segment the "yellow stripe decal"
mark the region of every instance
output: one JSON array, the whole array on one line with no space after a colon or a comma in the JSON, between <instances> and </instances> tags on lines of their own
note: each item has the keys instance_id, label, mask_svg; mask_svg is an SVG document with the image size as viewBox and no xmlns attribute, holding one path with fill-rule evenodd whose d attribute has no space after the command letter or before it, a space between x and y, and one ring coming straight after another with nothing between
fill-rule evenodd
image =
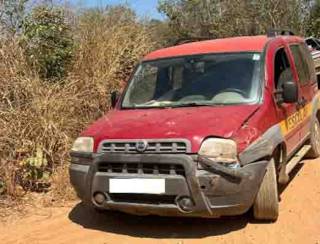
<instances>
[{"instance_id":1,"label":"yellow stripe decal","mask_svg":"<svg viewBox=\"0 0 320 244\"><path fill-rule=\"evenodd\" d=\"M306 119L311 116L312 112L312 104L310 103L308 104L291 115L284 120L280 122L280 126L282 135L285 136L288 134L298 126Z\"/></svg>"}]
</instances>

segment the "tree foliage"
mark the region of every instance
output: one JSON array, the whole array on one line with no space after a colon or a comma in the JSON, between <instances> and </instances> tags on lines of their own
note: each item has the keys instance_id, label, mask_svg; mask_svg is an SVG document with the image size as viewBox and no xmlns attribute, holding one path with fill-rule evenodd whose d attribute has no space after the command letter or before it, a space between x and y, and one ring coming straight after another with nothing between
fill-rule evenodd
<instances>
[{"instance_id":1,"label":"tree foliage","mask_svg":"<svg viewBox=\"0 0 320 244\"><path fill-rule=\"evenodd\" d=\"M311 7L310 14L308 20L308 27L307 32L309 36L311 36L320 37L320 0L316 0Z\"/></svg>"},{"instance_id":2,"label":"tree foliage","mask_svg":"<svg viewBox=\"0 0 320 244\"><path fill-rule=\"evenodd\" d=\"M73 43L70 26L66 23L63 9L59 8L53 8L46 6L38 6L32 10L32 12L26 16L23 23L21 43L23 44L27 60L30 66L36 70L41 78L50 79L60 79L66 74L67 68L72 59L73 49Z\"/></svg>"},{"instance_id":3,"label":"tree foliage","mask_svg":"<svg viewBox=\"0 0 320 244\"><path fill-rule=\"evenodd\" d=\"M129 77L131 72L142 53L147 52L152 45L150 40L150 36L147 29L138 19L135 13L127 5L120 5L116 6L109 6L104 9L93 9L85 11L79 16L79 24L76 33L76 41L78 44L78 48L77 52L78 56L76 65L83 75L94 78L100 75L106 77L112 78L111 76L115 76L118 81L124 81ZM108 80L102 80L104 83ZM110 72L110 77L108 72Z\"/></svg>"},{"instance_id":4,"label":"tree foliage","mask_svg":"<svg viewBox=\"0 0 320 244\"><path fill-rule=\"evenodd\" d=\"M213 38L231 36L265 34L267 30L272 28L277 29L290 29L300 34L304 34L304 20L307 15L307 1L303 0L254 0L250 1L234 0L173 0L160 0L158 8L160 12L166 15L170 22L170 26L178 36L187 38L198 37L204 37Z\"/></svg>"},{"instance_id":5,"label":"tree foliage","mask_svg":"<svg viewBox=\"0 0 320 244\"><path fill-rule=\"evenodd\" d=\"M23 20L25 16L26 5L29 0L0 0L0 30L3 34L12 35L16 34L20 30L22 26Z\"/></svg>"}]
</instances>

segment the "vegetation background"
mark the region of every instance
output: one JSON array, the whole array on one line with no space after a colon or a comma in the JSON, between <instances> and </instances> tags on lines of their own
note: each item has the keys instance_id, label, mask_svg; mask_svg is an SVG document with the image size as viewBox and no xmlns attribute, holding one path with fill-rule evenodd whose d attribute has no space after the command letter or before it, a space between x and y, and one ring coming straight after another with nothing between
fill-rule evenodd
<instances>
[{"instance_id":1,"label":"vegetation background","mask_svg":"<svg viewBox=\"0 0 320 244\"><path fill-rule=\"evenodd\" d=\"M67 170L69 162L69 151L73 141L85 126L104 114L110 108L109 97L111 91L121 89L124 85L134 67L142 56L152 50L162 47L174 45L180 39L218 38L231 36L265 34L268 29L273 28L289 29L303 36L320 36L320 0L219 0L159 0L158 10L167 17L162 20L141 18L127 5L108 6L102 9L75 9L64 5L56 5L49 1L30 2L29 0L0 0L0 206L22 199L29 192L43 192L53 200L69 199L74 196L69 185Z\"/></svg>"}]
</instances>

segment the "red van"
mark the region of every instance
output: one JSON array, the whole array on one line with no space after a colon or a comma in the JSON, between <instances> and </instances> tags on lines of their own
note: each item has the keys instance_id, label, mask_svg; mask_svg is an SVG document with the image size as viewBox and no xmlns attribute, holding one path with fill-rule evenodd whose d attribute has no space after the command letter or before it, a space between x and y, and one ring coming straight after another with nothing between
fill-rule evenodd
<instances>
[{"instance_id":1,"label":"red van","mask_svg":"<svg viewBox=\"0 0 320 244\"><path fill-rule=\"evenodd\" d=\"M320 155L320 120L318 86L313 60L304 39L284 32L279 35L274 32L264 36L239 37L195 42L158 50L147 55L137 67L122 95L112 94L112 103L113 109L86 129L74 143L71 154L72 159L70 173L71 182L79 197L99 210L116 210L139 215L187 216L198 217L215 217L243 214L252 207L255 219L275 221L278 217L279 201L278 185L288 182L289 174L305 154L315 158Z\"/></svg>"}]
</instances>

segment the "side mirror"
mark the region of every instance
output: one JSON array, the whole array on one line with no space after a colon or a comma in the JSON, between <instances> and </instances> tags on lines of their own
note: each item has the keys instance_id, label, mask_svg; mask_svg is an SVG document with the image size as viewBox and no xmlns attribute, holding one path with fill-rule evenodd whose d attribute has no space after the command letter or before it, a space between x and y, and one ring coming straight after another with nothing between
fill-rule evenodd
<instances>
[{"instance_id":1,"label":"side mirror","mask_svg":"<svg viewBox=\"0 0 320 244\"><path fill-rule=\"evenodd\" d=\"M283 90L282 94L283 98L283 102L288 103L294 103L298 102L298 87L296 83L297 82L291 81L287 81L283 83Z\"/></svg>"},{"instance_id":2,"label":"side mirror","mask_svg":"<svg viewBox=\"0 0 320 244\"><path fill-rule=\"evenodd\" d=\"M114 108L115 108L116 105L119 99L119 93L117 91L113 91L112 93L111 91L111 107Z\"/></svg>"}]
</instances>

